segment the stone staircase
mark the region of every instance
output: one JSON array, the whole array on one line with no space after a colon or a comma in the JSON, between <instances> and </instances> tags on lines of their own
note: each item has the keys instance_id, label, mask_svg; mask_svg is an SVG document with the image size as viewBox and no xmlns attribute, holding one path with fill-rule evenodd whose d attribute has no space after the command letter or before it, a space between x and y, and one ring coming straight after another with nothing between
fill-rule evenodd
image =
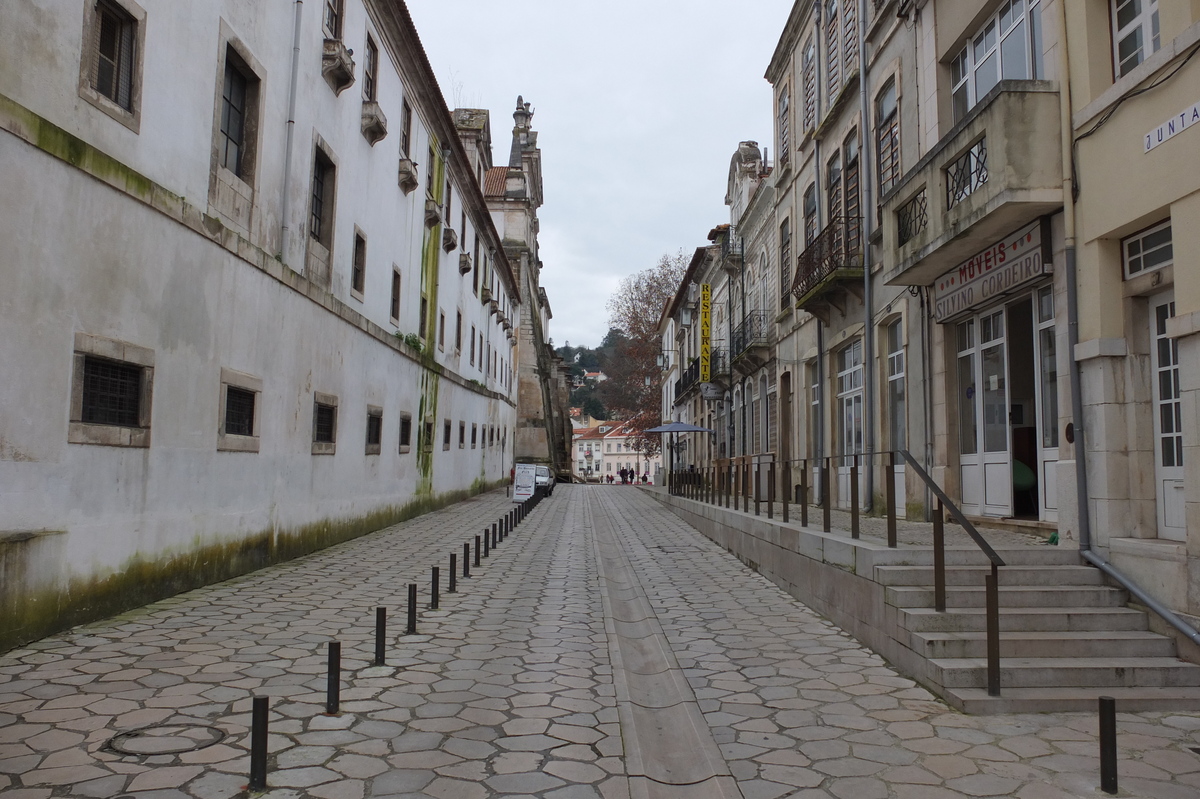
<instances>
[{"instance_id":1,"label":"stone staircase","mask_svg":"<svg viewBox=\"0 0 1200 799\"><path fill-rule=\"evenodd\" d=\"M1081 564L1074 550L1032 546L998 550L1007 565L999 570L1001 697L986 695L986 654L984 577L990 571L980 551L946 548L947 611L934 611L933 569L930 550L906 559L909 563L875 564L873 580L883 586L885 603L894 615L893 637L925 662L924 683L967 713L993 713L1095 710L1097 695L1115 696L1121 710L1200 709L1200 666L1177 658L1174 640L1149 631L1146 612L1128 607L1125 590L1109 586L1099 570Z\"/></svg>"}]
</instances>

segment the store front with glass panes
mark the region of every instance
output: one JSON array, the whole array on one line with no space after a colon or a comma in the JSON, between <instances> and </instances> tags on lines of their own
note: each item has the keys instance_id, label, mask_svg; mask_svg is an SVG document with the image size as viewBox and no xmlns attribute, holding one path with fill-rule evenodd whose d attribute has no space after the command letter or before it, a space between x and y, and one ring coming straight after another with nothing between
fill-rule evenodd
<instances>
[{"instance_id":1,"label":"store front with glass panes","mask_svg":"<svg viewBox=\"0 0 1200 799\"><path fill-rule=\"evenodd\" d=\"M952 452L957 454L962 507L967 514L1055 521L1058 515L1055 469L1058 458L1058 374L1056 353L1054 292L1051 284L1050 225L1044 218L1013 232L935 280L933 288L935 318L942 326L950 363L946 375Z\"/></svg>"}]
</instances>

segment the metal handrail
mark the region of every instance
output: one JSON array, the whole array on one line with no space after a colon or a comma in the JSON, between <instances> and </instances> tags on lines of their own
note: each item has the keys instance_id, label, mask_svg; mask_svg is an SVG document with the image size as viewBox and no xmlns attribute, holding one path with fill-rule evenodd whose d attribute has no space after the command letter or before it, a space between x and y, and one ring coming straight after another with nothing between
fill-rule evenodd
<instances>
[{"instance_id":1,"label":"metal handrail","mask_svg":"<svg viewBox=\"0 0 1200 799\"><path fill-rule=\"evenodd\" d=\"M999 556L962 512L918 463L912 454L901 448L895 452L900 455L911 465L916 473L925 483L949 512L952 517L958 522L994 565L998 567L1006 565L1005 561Z\"/></svg>"}]
</instances>

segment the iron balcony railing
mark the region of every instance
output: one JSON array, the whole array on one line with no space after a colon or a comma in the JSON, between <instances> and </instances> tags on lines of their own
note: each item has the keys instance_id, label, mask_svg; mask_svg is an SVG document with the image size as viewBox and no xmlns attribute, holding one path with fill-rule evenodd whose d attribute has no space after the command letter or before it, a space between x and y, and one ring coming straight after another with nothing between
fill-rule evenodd
<instances>
[{"instance_id":1,"label":"iron balcony railing","mask_svg":"<svg viewBox=\"0 0 1200 799\"><path fill-rule=\"evenodd\" d=\"M767 310L755 310L747 313L743 321L732 333L730 352L732 356L731 360L735 360L752 347L768 345L769 317Z\"/></svg>"},{"instance_id":2,"label":"iron balcony railing","mask_svg":"<svg viewBox=\"0 0 1200 799\"><path fill-rule=\"evenodd\" d=\"M676 381L674 395L676 403L686 395L688 391L701 382L700 358L698 356L691 361L680 379ZM728 365L723 352L720 348L712 347L710 354L710 380L719 377L728 373Z\"/></svg>"},{"instance_id":3,"label":"iron balcony railing","mask_svg":"<svg viewBox=\"0 0 1200 799\"><path fill-rule=\"evenodd\" d=\"M987 151L987 140L983 137L954 161L946 166L946 209L950 210L988 182Z\"/></svg>"},{"instance_id":4,"label":"iron balcony railing","mask_svg":"<svg viewBox=\"0 0 1200 799\"><path fill-rule=\"evenodd\" d=\"M904 244L922 232L928 226L928 204L926 191L924 186L918 193L896 210L897 223L899 244Z\"/></svg>"},{"instance_id":5,"label":"iron balcony railing","mask_svg":"<svg viewBox=\"0 0 1200 799\"><path fill-rule=\"evenodd\" d=\"M796 274L791 293L799 300L841 269L861 269L863 264L861 235L862 227L862 218L858 216L838 216L833 218L799 256Z\"/></svg>"}]
</instances>

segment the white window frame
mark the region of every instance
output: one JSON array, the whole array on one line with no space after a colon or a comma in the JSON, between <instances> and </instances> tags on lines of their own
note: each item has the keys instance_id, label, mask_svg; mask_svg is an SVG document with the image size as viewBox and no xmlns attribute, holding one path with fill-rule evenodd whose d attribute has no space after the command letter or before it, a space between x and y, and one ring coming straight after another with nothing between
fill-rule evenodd
<instances>
[{"instance_id":1,"label":"white window frame","mask_svg":"<svg viewBox=\"0 0 1200 799\"><path fill-rule=\"evenodd\" d=\"M962 88L966 88L967 100L961 114L954 113L954 122L962 118L1000 81L1005 80L1003 44L1012 35L1023 35L1025 60L1023 79L1039 79L1044 77L1039 69L1043 64L1040 54L1035 52L1035 19L1039 22L1036 28L1040 32L1041 0L1008 0L980 25L964 46L951 61L951 105L954 110L953 96ZM981 65L994 55L997 82L980 94L977 87L977 75ZM1012 13L1016 5L1021 5L1020 13ZM988 43L989 34L996 38ZM1018 23L1022 31L1017 32Z\"/></svg>"},{"instance_id":2,"label":"white window frame","mask_svg":"<svg viewBox=\"0 0 1200 799\"><path fill-rule=\"evenodd\" d=\"M1171 219L1164 221L1124 239L1121 241L1123 273L1126 280L1165 268L1173 265L1173 246L1171 232ZM1163 259L1148 266L1144 265L1148 255ZM1164 231L1168 234L1165 242L1157 239L1158 234ZM1152 247L1146 249L1148 242Z\"/></svg>"},{"instance_id":3,"label":"white window frame","mask_svg":"<svg viewBox=\"0 0 1200 799\"><path fill-rule=\"evenodd\" d=\"M1127 74L1161 48L1161 37L1159 25L1158 0L1109 0L1110 16L1113 34L1112 38L1114 74L1118 79ZM1136 35L1140 35L1141 39L1136 51L1127 56L1127 62L1123 69L1120 53L1121 43ZM1140 4L1140 8L1122 27L1119 23L1119 12L1132 4ZM1131 56L1136 56L1136 60L1128 61Z\"/></svg>"}]
</instances>

